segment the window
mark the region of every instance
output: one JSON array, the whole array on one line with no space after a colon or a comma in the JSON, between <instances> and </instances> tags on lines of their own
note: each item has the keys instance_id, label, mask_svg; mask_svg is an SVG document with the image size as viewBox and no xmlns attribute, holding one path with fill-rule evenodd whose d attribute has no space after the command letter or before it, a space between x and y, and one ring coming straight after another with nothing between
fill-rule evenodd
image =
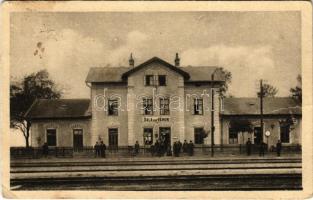
<instances>
[{"instance_id":1,"label":"window","mask_svg":"<svg viewBox=\"0 0 313 200\"><path fill-rule=\"evenodd\" d=\"M197 115L202 115L203 113L203 99L199 99L198 98L194 99L194 114Z\"/></svg>"},{"instance_id":2,"label":"window","mask_svg":"<svg viewBox=\"0 0 313 200\"><path fill-rule=\"evenodd\" d=\"M158 78L159 86L166 86L166 75L159 75Z\"/></svg>"},{"instance_id":3,"label":"window","mask_svg":"<svg viewBox=\"0 0 313 200\"><path fill-rule=\"evenodd\" d=\"M143 101L143 110L145 115L153 115L153 102L152 98L144 98Z\"/></svg>"},{"instance_id":4,"label":"window","mask_svg":"<svg viewBox=\"0 0 313 200\"><path fill-rule=\"evenodd\" d=\"M229 131L229 144L238 144L238 134L235 130L230 128Z\"/></svg>"},{"instance_id":5,"label":"window","mask_svg":"<svg viewBox=\"0 0 313 200\"><path fill-rule=\"evenodd\" d=\"M116 115L114 116L118 115L118 100L109 100L108 103L108 115Z\"/></svg>"},{"instance_id":6,"label":"window","mask_svg":"<svg viewBox=\"0 0 313 200\"><path fill-rule=\"evenodd\" d=\"M146 75L145 78L145 84L146 86L150 86L154 85L154 76L152 75Z\"/></svg>"},{"instance_id":7,"label":"window","mask_svg":"<svg viewBox=\"0 0 313 200\"><path fill-rule=\"evenodd\" d=\"M290 126L288 125L281 125L280 128L280 139L282 143L289 143L290 141Z\"/></svg>"},{"instance_id":8,"label":"window","mask_svg":"<svg viewBox=\"0 0 313 200\"><path fill-rule=\"evenodd\" d=\"M170 114L169 105L169 98L160 98L160 115L168 115Z\"/></svg>"},{"instance_id":9,"label":"window","mask_svg":"<svg viewBox=\"0 0 313 200\"><path fill-rule=\"evenodd\" d=\"M152 145L153 143L153 128L144 128L144 134L143 132L144 136L143 134L144 138L144 144L147 145Z\"/></svg>"},{"instance_id":10,"label":"window","mask_svg":"<svg viewBox=\"0 0 313 200\"><path fill-rule=\"evenodd\" d=\"M204 129L202 128L195 128L194 131L194 138L195 144L203 144L204 142Z\"/></svg>"},{"instance_id":11,"label":"window","mask_svg":"<svg viewBox=\"0 0 313 200\"><path fill-rule=\"evenodd\" d=\"M56 146L56 129L47 129L46 134L47 132L46 137L47 137L46 139L48 146Z\"/></svg>"}]
</instances>

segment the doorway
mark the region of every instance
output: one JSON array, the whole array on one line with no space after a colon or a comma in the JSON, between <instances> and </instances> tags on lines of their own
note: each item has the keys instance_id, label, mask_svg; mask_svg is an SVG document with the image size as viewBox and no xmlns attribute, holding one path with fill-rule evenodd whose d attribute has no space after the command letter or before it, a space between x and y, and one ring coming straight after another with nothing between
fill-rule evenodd
<instances>
[{"instance_id":1,"label":"doorway","mask_svg":"<svg viewBox=\"0 0 313 200\"><path fill-rule=\"evenodd\" d=\"M108 130L109 142L108 140L109 144L109 149L114 150L116 150L118 147L118 129L116 128L111 128Z\"/></svg>"},{"instance_id":2,"label":"doorway","mask_svg":"<svg viewBox=\"0 0 313 200\"><path fill-rule=\"evenodd\" d=\"M159 130L159 134L161 142L163 141L166 145L171 145L171 128L169 127L160 127Z\"/></svg>"},{"instance_id":3,"label":"doorway","mask_svg":"<svg viewBox=\"0 0 313 200\"><path fill-rule=\"evenodd\" d=\"M254 130L254 144L260 144L262 141L262 136L261 127L255 127Z\"/></svg>"},{"instance_id":4,"label":"doorway","mask_svg":"<svg viewBox=\"0 0 313 200\"><path fill-rule=\"evenodd\" d=\"M73 129L73 150L76 151L81 151L83 148L83 130L81 129Z\"/></svg>"}]
</instances>

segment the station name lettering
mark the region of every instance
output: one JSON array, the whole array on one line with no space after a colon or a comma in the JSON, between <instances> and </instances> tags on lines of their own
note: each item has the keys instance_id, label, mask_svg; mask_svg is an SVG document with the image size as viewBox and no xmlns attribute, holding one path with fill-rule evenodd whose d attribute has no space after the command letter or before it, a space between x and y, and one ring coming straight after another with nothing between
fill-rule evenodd
<instances>
[{"instance_id":1,"label":"station name lettering","mask_svg":"<svg viewBox=\"0 0 313 200\"><path fill-rule=\"evenodd\" d=\"M143 120L145 122L169 122L170 119L166 117L144 117Z\"/></svg>"}]
</instances>

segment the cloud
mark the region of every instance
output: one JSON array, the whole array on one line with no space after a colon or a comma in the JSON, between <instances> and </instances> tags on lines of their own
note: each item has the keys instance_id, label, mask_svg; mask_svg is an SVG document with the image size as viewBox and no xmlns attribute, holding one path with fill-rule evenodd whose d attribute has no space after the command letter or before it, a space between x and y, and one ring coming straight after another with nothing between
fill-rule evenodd
<instances>
[{"instance_id":1,"label":"cloud","mask_svg":"<svg viewBox=\"0 0 313 200\"><path fill-rule=\"evenodd\" d=\"M38 36L35 45L37 53L38 51L38 43L40 44L40 48L46 49L42 52L33 54L31 59L35 59L37 64L37 68L46 68L57 83L62 83L63 87L67 88L65 97L89 97L89 91L85 84L85 79L90 68L96 66L105 66L109 65L112 67L128 65L128 60L131 52L136 52L136 56L143 55L145 47L149 38L148 35L138 31L132 31L127 34L125 42L117 48L113 48L105 44L99 39L81 35L81 34L71 29L64 29L55 34L54 32L48 33L53 36L49 37L49 35Z\"/></svg>"},{"instance_id":2,"label":"cloud","mask_svg":"<svg viewBox=\"0 0 313 200\"><path fill-rule=\"evenodd\" d=\"M181 57L182 65L203 65L220 66L228 70L232 73L232 82L229 88L229 92L234 95L239 97L256 96L256 91L258 88L258 80L263 79L267 80L271 84L281 89L280 81L284 81L284 77L280 77L275 66L275 63L273 59L271 46L236 46L216 45L205 48L192 48L182 52ZM278 94L287 95L286 90Z\"/></svg>"},{"instance_id":3,"label":"cloud","mask_svg":"<svg viewBox=\"0 0 313 200\"><path fill-rule=\"evenodd\" d=\"M105 49L104 45L96 39L84 36L70 29L64 29L53 37L45 37L46 39L40 40L42 48L46 50L38 57L34 56L33 59L37 59L38 67L46 68L49 72L54 80L58 83L62 83L63 87L68 88L64 97L89 97L89 91L85 84L85 79L90 67L95 66L102 65Z\"/></svg>"},{"instance_id":4,"label":"cloud","mask_svg":"<svg viewBox=\"0 0 313 200\"><path fill-rule=\"evenodd\" d=\"M125 44L122 45L117 48L113 49L109 52L107 57L106 64L108 64L114 66L118 66L127 64L131 52L135 53L136 51L136 56L140 56L144 54L144 50L146 45L147 45L147 41L151 38L149 36L139 31L132 31L127 34L126 39L127 37ZM140 57L136 57L136 61L138 58Z\"/></svg>"}]
</instances>

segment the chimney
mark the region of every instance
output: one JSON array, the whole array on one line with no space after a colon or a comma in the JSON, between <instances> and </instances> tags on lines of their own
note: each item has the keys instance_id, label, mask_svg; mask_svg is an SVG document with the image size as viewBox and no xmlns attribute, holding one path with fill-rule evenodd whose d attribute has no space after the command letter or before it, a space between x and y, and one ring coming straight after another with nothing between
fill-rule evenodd
<instances>
[{"instance_id":1,"label":"chimney","mask_svg":"<svg viewBox=\"0 0 313 200\"><path fill-rule=\"evenodd\" d=\"M175 66L178 67L180 66L180 59L178 55L178 53L176 53L175 62Z\"/></svg>"},{"instance_id":2,"label":"chimney","mask_svg":"<svg viewBox=\"0 0 313 200\"><path fill-rule=\"evenodd\" d=\"M129 65L130 67L134 67L134 60L132 56L132 52L129 59Z\"/></svg>"}]
</instances>

